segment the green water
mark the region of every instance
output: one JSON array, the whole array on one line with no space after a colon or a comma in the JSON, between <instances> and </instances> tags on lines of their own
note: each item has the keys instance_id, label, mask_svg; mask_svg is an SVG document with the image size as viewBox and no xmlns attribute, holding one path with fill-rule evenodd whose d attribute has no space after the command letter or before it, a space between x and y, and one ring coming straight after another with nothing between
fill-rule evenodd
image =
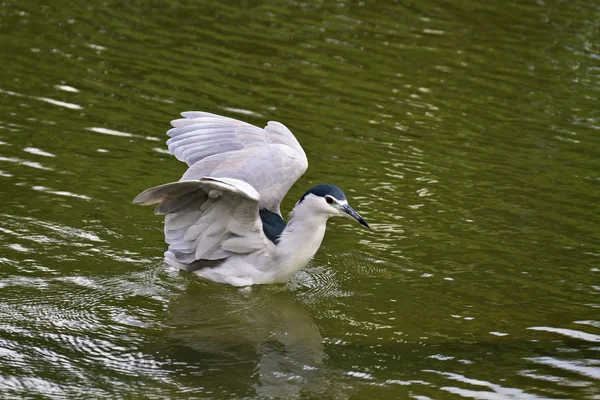
<instances>
[{"instance_id":1,"label":"green water","mask_svg":"<svg viewBox=\"0 0 600 400\"><path fill-rule=\"evenodd\" d=\"M104 2L7 0L0 5L0 370L0 398L169 398L486 399L600 399L600 6L596 1L501 1L357 2L226 2L156 1ZM269 119L284 122L306 149L310 167L283 203L286 213L306 189L322 181L340 186L373 229L365 230L347 220L332 220L324 242L313 263L286 285L256 287L248 292L186 276L163 265L162 221L148 208L131 206L131 199L143 189L178 179L186 167L164 151L168 122L184 110L201 110L236 117L263 127Z\"/></svg>"}]
</instances>

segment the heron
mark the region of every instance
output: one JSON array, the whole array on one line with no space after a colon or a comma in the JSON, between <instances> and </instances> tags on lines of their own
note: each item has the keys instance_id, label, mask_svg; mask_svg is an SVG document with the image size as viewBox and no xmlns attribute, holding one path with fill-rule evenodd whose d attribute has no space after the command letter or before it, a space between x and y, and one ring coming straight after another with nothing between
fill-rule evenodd
<instances>
[{"instance_id":1,"label":"heron","mask_svg":"<svg viewBox=\"0 0 600 400\"><path fill-rule=\"evenodd\" d=\"M172 128L168 132L167 149L179 160L187 164L188 168L179 181L168 183L145 190L132 200L136 205L156 205L155 214L165 215L164 232L168 249L164 254L165 262L212 281L241 287L262 284L285 283L297 272L308 264L318 250L324 237L329 217L342 216L352 218L369 229L367 222L349 205L345 192L332 184L320 184L309 189L296 203L286 224L279 207L287 192L309 167L305 152L291 131L281 123L272 121L262 128L235 119L206 112L181 112L182 118L171 121Z\"/></svg>"}]
</instances>

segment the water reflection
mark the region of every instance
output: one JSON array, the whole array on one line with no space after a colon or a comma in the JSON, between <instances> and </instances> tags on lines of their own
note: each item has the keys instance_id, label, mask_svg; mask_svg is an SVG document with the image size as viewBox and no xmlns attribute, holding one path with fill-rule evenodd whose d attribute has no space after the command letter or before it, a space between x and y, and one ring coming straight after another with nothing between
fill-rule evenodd
<instances>
[{"instance_id":1,"label":"water reflection","mask_svg":"<svg viewBox=\"0 0 600 400\"><path fill-rule=\"evenodd\" d=\"M249 388L254 388L257 395L268 397L291 398L322 391L328 379L325 369L325 355L322 336L312 319L301 304L294 300L290 292L284 288L258 287L248 290L239 290L221 285L205 284L196 284L169 302L164 322L169 328L169 334L163 339L168 343L160 344L159 354L168 360L169 367L182 377L187 376L194 382L201 376L201 385L205 393L224 390L232 394L246 393Z\"/></svg>"}]
</instances>

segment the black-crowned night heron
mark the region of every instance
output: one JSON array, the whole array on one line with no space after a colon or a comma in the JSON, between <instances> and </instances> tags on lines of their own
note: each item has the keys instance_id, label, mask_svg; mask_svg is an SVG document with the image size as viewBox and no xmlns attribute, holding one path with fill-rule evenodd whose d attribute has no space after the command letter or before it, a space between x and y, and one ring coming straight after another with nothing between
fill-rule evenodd
<instances>
[{"instance_id":1,"label":"black-crowned night heron","mask_svg":"<svg viewBox=\"0 0 600 400\"><path fill-rule=\"evenodd\" d=\"M310 261L320 247L326 228L326 221L333 216L347 216L368 227L363 218L349 206L344 192L336 186L326 184L318 185L307 191L295 205L288 224L283 220L280 210L280 203L287 192L308 167L308 162L304 151L290 130L280 123L271 121L262 129L241 121L204 112L183 112L183 118L171 122L173 128L166 133L171 137L167 142L169 151L189 167L180 180L145 190L134 199L135 204L145 205L158 204L154 214L166 215L164 231L169 248L165 253L166 262L213 281L239 286L285 282Z\"/></svg>"}]
</instances>

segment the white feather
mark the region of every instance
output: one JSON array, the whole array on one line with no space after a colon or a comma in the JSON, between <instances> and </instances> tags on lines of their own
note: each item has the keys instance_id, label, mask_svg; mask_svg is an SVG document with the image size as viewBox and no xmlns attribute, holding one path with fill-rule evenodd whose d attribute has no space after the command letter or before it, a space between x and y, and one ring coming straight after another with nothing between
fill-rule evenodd
<instances>
[{"instance_id":1,"label":"white feather","mask_svg":"<svg viewBox=\"0 0 600 400\"><path fill-rule=\"evenodd\" d=\"M308 163L305 153L293 134L283 124L272 121L263 129L238 120L203 112L183 112L184 118L171 121L173 128L167 132L171 137L168 141L169 151L182 161L186 162L190 167L182 179L193 180L203 177L232 178L249 183L259 195L259 206L278 213L280 203L287 192L299 177L306 171Z\"/></svg>"}]
</instances>

